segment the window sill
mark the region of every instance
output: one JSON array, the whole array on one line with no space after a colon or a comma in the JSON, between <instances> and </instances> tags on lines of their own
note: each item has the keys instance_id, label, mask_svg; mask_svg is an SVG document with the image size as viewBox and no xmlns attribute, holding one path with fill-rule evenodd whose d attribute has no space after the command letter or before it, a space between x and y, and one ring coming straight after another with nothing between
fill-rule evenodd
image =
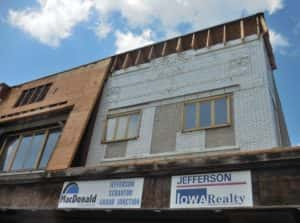
<instances>
[{"instance_id":1,"label":"window sill","mask_svg":"<svg viewBox=\"0 0 300 223\"><path fill-rule=\"evenodd\" d=\"M46 171L44 170L26 170L22 171L18 171L4 172L0 172L0 177L3 176L19 175L35 174L36 173L43 173Z\"/></svg>"},{"instance_id":2,"label":"window sill","mask_svg":"<svg viewBox=\"0 0 300 223\"><path fill-rule=\"evenodd\" d=\"M231 123L229 123L227 124L218 125L207 127L202 128L186 129L182 129L182 131L181 131L183 134L186 133L198 131L204 130L215 129L219 128L230 127L231 125Z\"/></svg>"},{"instance_id":3,"label":"window sill","mask_svg":"<svg viewBox=\"0 0 300 223\"><path fill-rule=\"evenodd\" d=\"M138 139L138 135L137 137L127 138L129 139L124 139L109 141L103 141L100 143L105 144L110 144L114 143L125 142L133 140L137 140Z\"/></svg>"},{"instance_id":4,"label":"window sill","mask_svg":"<svg viewBox=\"0 0 300 223\"><path fill-rule=\"evenodd\" d=\"M178 151L161 153L153 154L142 154L137 156L133 156L114 158L105 158L99 163L106 163L118 161L126 161L138 159L145 159L145 160L153 158L162 158L167 157L168 159L174 157L178 156L191 155L197 155L204 156L210 153L226 151L233 151L240 150L239 146L234 145L236 146L224 146L220 147L204 148L200 150L195 150L195 148L194 148L189 151Z\"/></svg>"}]
</instances>

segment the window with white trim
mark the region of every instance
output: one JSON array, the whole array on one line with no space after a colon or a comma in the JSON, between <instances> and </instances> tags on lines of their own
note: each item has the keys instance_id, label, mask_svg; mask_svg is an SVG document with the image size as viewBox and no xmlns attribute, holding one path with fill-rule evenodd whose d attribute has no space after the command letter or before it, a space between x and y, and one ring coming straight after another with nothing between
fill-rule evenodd
<instances>
[{"instance_id":1,"label":"window with white trim","mask_svg":"<svg viewBox=\"0 0 300 223\"><path fill-rule=\"evenodd\" d=\"M105 143L121 141L135 139L138 137L139 133L140 119L140 115L141 117L140 111L136 111L138 112L132 112L124 114L110 115L108 117L106 123L106 128L103 142L104 141Z\"/></svg>"},{"instance_id":2,"label":"window with white trim","mask_svg":"<svg viewBox=\"0 0 300 223\"><path fill-rule=\"evenodd\" d=\"M222 127L227 126L231 124L230 96L218 96L216 97L208 98L184 103L183 114L183 123L182 127L183 131L191 131L204 129Z\"/></svg>"}]
</instances>

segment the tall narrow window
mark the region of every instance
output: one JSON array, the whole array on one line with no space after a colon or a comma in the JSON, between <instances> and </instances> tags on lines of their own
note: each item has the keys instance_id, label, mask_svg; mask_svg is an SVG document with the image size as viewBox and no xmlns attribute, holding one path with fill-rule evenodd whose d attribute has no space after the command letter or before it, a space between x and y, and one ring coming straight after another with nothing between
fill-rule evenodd
<instances>
[{"instance_id":1,"label":"tall narrow window","mask_svg":"<svg viewBox=\"0 0 300 223\"><path fill-rule=\"evenodd\" d=\"M54 130L50 130L47 140L47 142L44 148L39 165L39 169L43 169L46 167L49 160L56 146L61 133L60 129L52 129Z\"/></svg>"},{"instance_id":2,"label":"tall narrow window","mask_svg":"<svg viewBox=\"0 0 300 223\"><path fill-rule=\"evenodd\" d=\"M139 121L139 114L134 114L130 116L128 131L128 138L132 138L137 136L138 135Z\"/></svg>"},{"instance_id":3,"label":"tall narrow window","mask_svg":"<svg viewBox=\"0 0 300 223\"><path fill-rule=\"evenodd\" d=\"M41 152L42 148L45 138L45 132L39 132L41 133L34 134L32 137L31 147L30 148L26 155L25 160L23 165L23 169L32 169L35 167L39 157L39 153Z\"/></svg>"},{"instance_id":4,"label":"tall narrow window","mask_svg":"<svg viewBox=\"0 0 300 223\"><path fill-rule=\"evenodd\" d=\"M124 140L128 140L133 139L138 137L138 132L140 120L140 112L135 112L123 115L121 115L108 116L106 127L105 137L104 138L104 142L112 142Z\"/></svg>"},{"instance_id":5,"label":"tall narrow window","mask_svg":"<svg viewBox=\"0 0 300 223\"><path fill-rule=\"evenodd\" d=\"M0 170L2 170L7 171L12 161L20 139L19 137L15 136L10 136L5 139L3 145L2 144L2 149L0 153L0 159L1 157L0 164Z\"/></svg>"},{"instance_id":6,"label":"tall narrow window","mask_svg":"<svg viewBox=\"0 0 300 223\"><path fill-rule=\"evenodd\" d=\"M21 170L42 169L46 167L49 160L59 139L61 128L55 127L38 130L17 134L10 136L11 135L6 136L0 152L0 171Z\"/></svg>"},{"instance_id":7,"label":"tall narrow window","mask_svg":"<svg viewBox=\"0 0 300 223\"><path fill-rule=\"evenodd\" d=\"M215 124L218 125L227 124L228 120L228 114L227 99L225 98L215 99Z\"/></svg>"},{"instance_id":8,"label":"tall narrow window","mask_svg":"<svg viewBox=\"0 0 300 223\"><path fill-rule=\"evenodd\" d=\"M193 129L197 127L196 110L196 104L194 103L190 103L192 104L186 104L185 107L185 128L188 129Z\"/></svg>"},{"instance_id":9,"label":"tall narrow window","mask_svg":"<svg viewBox=\"0 0 300 223\"><path fill-rule=\"evenodd\" d=\"M211 101L205 101L200 103L199 102L200 112L200 126L203 128L210 127L212 125L211 108Z\"/></svg>"},{"instance_id":10,"label":"tall narrow window","mask_svg":"<svg viewBox=\"0 0 300 223\"><path fill-rule=\"evenodd\" d=\"M116 125L116 120L118 119L114 118L110 118L109 120L108 118L107 124L106 139L106 141L112 141L114 138L115 131Z\"/></svg>"},{"instance_id":11,"label":"tall narrow window","mask_svg":"<svg viewBox=\"0 0 300 223\"><path fill-rule=\"evenodd\" d=\"M183 131L190 131L209 128L220 127L224 126L229 125L231 121L230 112L230 96L223 96L221 97L216 97L212 99L207 99L186 103L184 106L184 116Z\"/></svg>"},{"instance_id":12,"label":"tall narrow window","mask_svg":"<svg viewBox=\"0 0 300 223\"><path fill-rule=\"evenodd\" d=\"M31 147L32 137L31 135L27 135L23 137L22 137L20 146L19 147L16 154L14 161L13 160L12 170L24 169L25 157L26 159L27 154L29 151Z\"/></svg>"},{"instance_id":13,"label":"tall narrow window","mask_svg":"<svg viewBox=\"0 0 300 223\"><path fill-rule=\"evenodd\" d=\"M116 139L123 139L127 138L126 133L128 121L128 116L122 116L124 117L119 117L118 119L118 123L116 124L118 124L116 132Z\"/></svg>"}]
</instances>

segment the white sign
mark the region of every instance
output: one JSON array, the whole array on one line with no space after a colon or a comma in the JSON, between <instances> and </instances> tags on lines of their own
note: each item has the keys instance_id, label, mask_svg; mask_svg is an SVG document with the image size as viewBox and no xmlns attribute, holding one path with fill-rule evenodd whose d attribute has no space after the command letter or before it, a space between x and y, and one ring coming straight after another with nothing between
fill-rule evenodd
<instances>
[{"instance_id":1,"label":"white sign","mask_svg":"<svg viewBox=\"0 0 300 223\"><path fill-rule=\"evenodd\" d=\"M225 172L178 176L172 176L171 191L170 208L208 208L231 207L249 207L253 206L252 191L251 175L250 171L240 171L236 172Z\"/></svg>"},{"instance_id":2,"label":"white sign","mask_svg":"<svg viewBox=\"0 0 300 223\"><path fill-rule=\"evenodd\" d=\"M142 195L144 179L142 178L129 178L131 179L107 180L91 181L65 182L61 193L59 201L58 208L100 208L104 209L109 208L140 208L141 206Z\"/></svg>"}]
</instances>

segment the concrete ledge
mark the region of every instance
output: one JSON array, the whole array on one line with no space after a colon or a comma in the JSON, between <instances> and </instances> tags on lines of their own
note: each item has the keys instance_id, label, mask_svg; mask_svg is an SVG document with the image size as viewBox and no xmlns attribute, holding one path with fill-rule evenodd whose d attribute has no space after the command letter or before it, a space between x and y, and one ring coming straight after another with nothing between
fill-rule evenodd
<instances>
[{"instance_id":1,"label":"concrete ledge","mask_svg":"<svg viewBox=\"0 0 300 223\"><path fill-rule=\"evenodd\" d=\"M274 209L279 208L283 209L292 208L296 210L300 209L300 147L294 148L277 148L269 150L254 151L248 152L238 152L218 153L211 155L205 155L193 154L181 156L125 161L107 163L93 167L88 167L72 168L61 171L51 172L28 173L15 175L5 175L0 177L0 208L14 210L20 209L31 210L57 209L58 201L64 182L69 181L94 180L119 178L144 177L144 184L141 210L168 210L170 205L171 180L171 176L198 173L249 170L251 171L254 209L258 208L262 209L269 208ZM113 213L118 213L114 209ZM206 211L200 209L197 211Z\"/></svg>"},{"instance_id":2,"label":"concrete ledge","mask_svg":"<svg viewBox=\"0 0 300 223\"><path fill-rule=\"evenodd\" d=\"M251 169L255 169L263 167L267 167L271 168L289 166L300 166L300 147L290 147L286 148L275 148L266 150L246 151L217 151L211 154L196 153L166 157L164 156L158 157L144 158L105 162L96 166L88 167L79 167L56 171L35 172L0 175L0 184L20 184L47 181L52 181L59 182L69 180L92 179L99 179L123 177L152 176L161 176L196 172L194 173L206 172Z\"/></svg>"}]
</instances>

